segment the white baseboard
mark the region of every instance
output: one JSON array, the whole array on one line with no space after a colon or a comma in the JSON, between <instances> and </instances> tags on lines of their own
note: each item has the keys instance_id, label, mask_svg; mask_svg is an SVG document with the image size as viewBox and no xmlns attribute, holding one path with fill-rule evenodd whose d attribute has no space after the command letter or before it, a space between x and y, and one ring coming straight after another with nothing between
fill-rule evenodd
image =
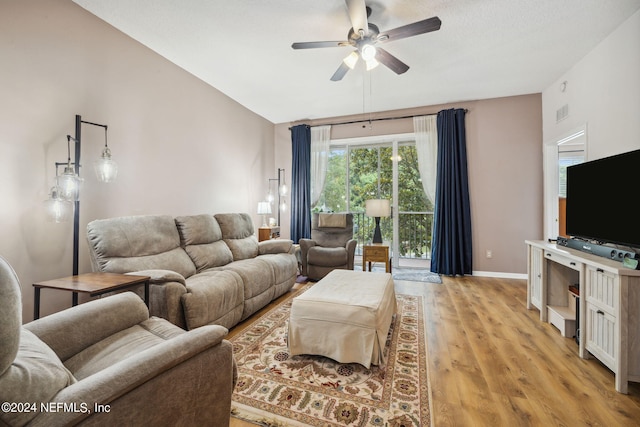
<instances>
[{"instance_id":1,"label":"white baseboard","mask_svg":"<svg viewBox=\"0 0 640 427\"><path fill-rule=\"evenodd\" d=\"M484 277L506 278L509 279L522 279L527 280L527 273L513 273L497 272L477 271L473 271L472 274L473 276Z\"/></svg>"}]
</instances>

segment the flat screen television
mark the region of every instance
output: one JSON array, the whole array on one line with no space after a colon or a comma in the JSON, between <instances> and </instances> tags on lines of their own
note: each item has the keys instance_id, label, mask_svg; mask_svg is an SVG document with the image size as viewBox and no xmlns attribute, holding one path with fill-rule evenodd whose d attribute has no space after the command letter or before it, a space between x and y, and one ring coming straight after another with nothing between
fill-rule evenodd
<instances>
[{"instance_id":1,"label":"flat screen television","mask_svg":"<svg viewBox=\"0 0 640 427\"><path fill-rule=\"evenodd\" d=\"M575 238L580 238L602 244L615 244L640 249L640 194L638 190L638 184L640 176L640 149L620 154L567 167L566 226L567 234Z\"/></svg>"}]
</instances>

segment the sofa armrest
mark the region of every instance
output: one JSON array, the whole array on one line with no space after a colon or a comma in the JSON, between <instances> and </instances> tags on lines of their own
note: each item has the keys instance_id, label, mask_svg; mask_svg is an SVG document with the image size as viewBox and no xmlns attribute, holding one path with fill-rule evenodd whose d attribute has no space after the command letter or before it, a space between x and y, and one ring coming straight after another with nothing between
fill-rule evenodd
<instances>
[{"instance_id":1,"label":"sofa armrest","mask_svg":"<svg viewBox=\"0 0 640 427\"><path fill-rule=\"evenodd\" d=\"M307 255L310 248L316 246L316 242L310 239L302 238L298 240L299 242L301 253L302 275L308 276L307 270L308 266L308 259Z\"/></svg>"},{"instance_id":2,"label":"sofa armrest","mask_svg":"<svg viewBox=\"0 0 640 427\"><path fill-rule=\"evenodd\" d=\"M162 284L168 282L177 282L186 285L186 279L181 274L171 270L156 269L144 270L126 273L130 275L150 276L150 284Z\"/></svg>"},{"instance_id":3,"label":"sofa armrest","mask_svg":"<svg viewBox=\"0 0 640 427\"><path fill-rule=\"evenodd\" d=\"M348 267L349 271L354 269L354 260L355 252L357 244L357 240L355 239L350 239L346 244Z\"/></svg>"},{"instance_id":4,"label":"sofa armrest","mask_svg":"<svg viewBox=\"0 0 640 427\"><path fill-rule=\"evenodd\" d=\"M149 318L148 310L145 304L138 296L131 292L124 292L105 298L91 301L50 315L28 323L24 327L32 332L53 349L58 356L63 362L86 348L115 333L137 324Z\"/></svg>"},{"instance_id":5,"label":"sofa armrest","mask_svg":"<svg viewBox=\"0 0 640 427\"><path fill-rule=\"evenodd\" d=\"M187 425L196 425L204 419L209 419L215 426L220 419L228 421L235 366L233 362L232 345L224 339L228 331L219 325L208 325L185 333L152 347L65 388L54 397L51 401L69 404L76 403L77 408L87 407L88 411L43 412L31 421L31 426L74 425L86 420L92 425L168 425L182 421ZM95 404L108 408L109 412L95 412Z\"/></svg>"},{"instance_id":6,"label":"sofa armrest","mask_svg":"<svg viewBox=\"0 0 640 427\"><path fill-rule=\"evenodd\" d=\"M293 241L285 239L272 239L263 241L258 244L259 251L259 255L270 254L289 253L293 253Z\"/></svg>"}]
</instances>

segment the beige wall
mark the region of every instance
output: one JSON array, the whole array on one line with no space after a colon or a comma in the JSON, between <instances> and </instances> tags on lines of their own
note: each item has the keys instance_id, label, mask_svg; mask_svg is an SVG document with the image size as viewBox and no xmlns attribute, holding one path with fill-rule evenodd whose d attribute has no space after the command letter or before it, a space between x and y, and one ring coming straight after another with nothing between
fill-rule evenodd
<instances>
[{"instance_id":1,"label":"beige wall","mask_svg":"<svg viewBox=\"0 0 640 427\"><path fill-rule=\"evenodd\" d=\"M32 319L33 282L72 275L72 247L71 224L53 224L45 221L42 206L55 176L54 163L67 159L66 134L74 135L74 116L79 113L86 120L109 125L109 145L120 168L118 180L112 184L99 184L93 175L91 162L99 156L104 140L103 128L82 125L82 160L85 183L82 196L80 229L82 237L87 223L95 218L156 213L175 215L226 212L247 212L255 216L255 225L259 220L256 210L257 202L264 197L267 178L273 174L274 125L113 28L68 0L0 0L0 59L0 224L2 231L0 254L12 264L22 283L25 321ZM42 315L69 306L71 297L68 293L44 290ZM80 248L80 272L91 271L84 236Z\"/></svg>"},{"instance_id":2,"label":"beige wall","mask_svg":"<svg viewBox=\"0 0 640 427\"><path fill-rule=\"evenodd\" d=\"M483 274L512 276L526 274L526 255L524 239L542 235L542 111L540 94L529 95L425 107L376 114L372 117L397 117L435 113L446 108L464 108L468 110L466 120L470 197L472 213L473 243L473 269L476 274ZM387 121L374 121L371 126L360 124L333 126L332 138L337 139L413 132L413 119ZM291 155L290 124L277 124L276 129L276 159L284 164L290 163ZM363 116L352 116L307 122L312 125L360 120ZM283 234L289 235L289 226L283 222ZM493 256L489 260L485 255L487 250L491 250Z\"/></svg>"},{"instance_id":3,"label":"beige wall","mask_svg":"<svg viewBox=\"0 0 640 427\"><path fill-rule=\"evenodd\" d=\"M640 149L640 63L640 10L622 24L574 66L543 91L543 131L544 143L551 148L546 151L555 150L554 146L558 140L570 134L577 128L586 128L586 148L587 160L593 160L633 150ZM557 170L551 161L547 161L545 176L545 237L556 238L554 225L557 217L557 190L556 183ZM564 105L568 105L569 115L561 121L556 122L556 111ZM615 177L606 177L614 185L621 185L615 181ZM566 89L562 92L561 85L566 81Z\"/></svg>"}]
</instances>

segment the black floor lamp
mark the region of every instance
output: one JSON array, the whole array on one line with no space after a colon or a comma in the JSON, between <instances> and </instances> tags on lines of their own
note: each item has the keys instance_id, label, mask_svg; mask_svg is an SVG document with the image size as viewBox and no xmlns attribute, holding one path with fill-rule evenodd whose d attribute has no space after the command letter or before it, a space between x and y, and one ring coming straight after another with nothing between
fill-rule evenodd
<instances>
[{"instance_id":1,"label":"black floor lamp","mask_svg":"<svg viewBox=\"0 0 640 427\"><path fill-rule=\"evenodd\" d=\"M73 275L78 275L79 243L79 236L80 188L83 181L80 174L81 160L81 129L83 124L101 127L105 129L105 145L100 158L93 164L98 180L102 182L112 182L117 177L117 165L111 158L111 153L107 143L107 125L83 121L80 115L75 115L75 137L67 136L68 157L66 162L56 162L56 177L54 186L51 190L50 197L46 202L48 213L51 220L55 222L64 222L68 217L68 209L73 205L74 216L73 235ZM74 151L74 162L71 161L71 151L70 146L72 140L75 144ZM58 175L59 166L65 166L63 174Z\"/></svg>"}]
</instances>

